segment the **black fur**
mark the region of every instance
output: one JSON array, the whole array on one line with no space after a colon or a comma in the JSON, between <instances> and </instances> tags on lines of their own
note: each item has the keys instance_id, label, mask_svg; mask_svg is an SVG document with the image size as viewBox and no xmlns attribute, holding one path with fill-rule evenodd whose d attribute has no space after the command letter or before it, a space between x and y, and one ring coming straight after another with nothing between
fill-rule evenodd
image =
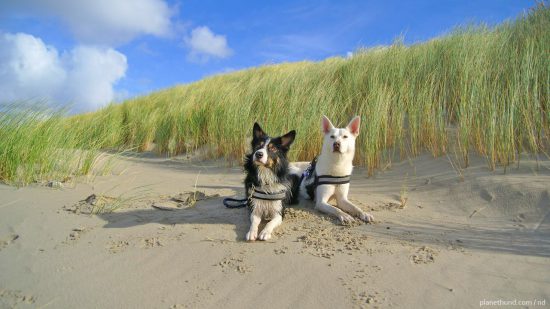
<instances>
[{"instance_id":1,"label":"black fur","mask_svg":"<svg viewBox=\"0 0 550 309\"><path fill-rule=\"evenodd\" d=\"M294 174L289 175L289 176L291 183L291 190L288 204L297 204L299 201L299 191L301 179L301 177L295 174Z\"/></svg>"},{"instance_id":2,"label":"black fur","mask_svg":"<svg viewBox=\"0 0 550 309\"><path fill-rule=\"evenodd\" d=\"M306 192L310 198L311 200L315 200L315 190L317 186L316 176L315 167L316 169L317 160L317 156L310 164L309 168L306 172L307 176L305 180L307 185L305 186Z\"/></svg>"},{"instance_id":3,"label":"black fur","mask_svg":"<svg viewBox=\"0 0 550 309\"><path fill-rule=\"evenodd\" d=\"M245 195L249 195L252 187L260 188L266 184L262 182L258 174L258 165L254 161L254 153L258 150L264 147L266 142L271 139L267 149L268 160L273 163L269 167L276 176L276 182L284 185L289 188L286 192L286 197L283 201L283 208L289 204L293 204L298 202L298 192L296 183L299 183L299 177L295 175L290 175L288 171L289 165L287 154L295 137L295 131L293 130L286 134L275 138L270 138L256 122L253 129L253 138L251 144L251 152L245 156L244 163L244 170L246 174L245 181ZM253 208L249 199L248 204L249 211Z\"/></svg>"}]
</instances>

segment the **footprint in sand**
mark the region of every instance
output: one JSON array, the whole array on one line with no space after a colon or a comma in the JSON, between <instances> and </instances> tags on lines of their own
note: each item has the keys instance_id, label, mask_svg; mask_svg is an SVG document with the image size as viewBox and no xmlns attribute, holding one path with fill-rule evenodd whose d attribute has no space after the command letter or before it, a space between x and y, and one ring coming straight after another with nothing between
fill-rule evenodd
<instances>
[{"instance_id":1,"label":"footprint in sand","mask_svg":"<svg viewBox=\"0 0 550 309\"><path fill-rule=\"evenodd\" d=\"M286 246L284 246L280 247L282 248L274 249L274 253L278 255L282 254L286 254L288 252L289 248Z\"/></svg>"},{"instance_id":2,"label":"footprint in sand","mask_svg":"<svg viewBox=\"0 0 550 309\"><path fill-rule=\"evenodd\" d=\"M15 308L23 304L31 305L35 303L35 297L30 295L26 295L19 291L12 290L0 289L0 307Z\"/></svg>"},{"instance_id":3,"label":"footprint in sand","mask_svg":"<svg viewBox=\"0 0 550 309\"><path fill-rule=\"evenodd\" d=\"M124 240L119 240L111 241L107 244L106 249L111 253L119 253L125 250L130 246L134 247L138 247L144 249L149 249L161 247L165 247L169 242L171 240L176 240L178 241L184 238L185 233L180 233L172 237L162 237L158 236L152 237L137 237Z\"/></svg>"},{"instance_id":4,"label":"footprint in sand","mask_svg":"<svg viewBox=\"0 0 550 309\"><path fill-rule=\"evenodd\" d=\"M90 230L91 229L89 229L85 227L77 227L72 229L65 241L61 242L65 244L74 244L79 240L82 235Z\"/></svg>"},{"instance_id":5,"label":"footprint in sand","mask_svg":"<svg viewBox=\"0 0 550 309\"><path fill-rule=\"evenodd\" d=\"M382 296L379 292L371 289L367 290L363 290L367 285L364 280L359 281L359 278L365 278L365 276L358 276L356 275L351 278L347 279L340 277L339 280L341 282L342 286L346 288L354 305L353 308L366 308L372 306L376 308L379 306L387 306L387 298Z\"/></svg>"},{"instance_id":6,"label":"footprint in sand","mask_svg":"<svg viewBox=\"0 0 550 309\"><path fill-rule=\"evenodd\" d=\"M426 264L435 262L435 255L436 257L438 253L439 252L434 249L427 246L423 246L423 247L418 248L416 252L410 256L411 261L415 264Z\"/></svg>"},{"instance_id":7,"label":"footprint in sand","mask_svg":"<svg viewBox=\"0 0 550 309\"><path fill-rule=\"evenodd\" d=\"M0 239L0 251L12 243L19 238L19 235L15 234L12 234L8 236Z\"/></svg>"},{"instance_id":8,"label":"footprint in sand","mask_svg":"<svg viewBox=\"0 0 550 309\"><path fill-rule=\"evenodd\" d=\"M146 238L142 240L142 245L141 247L146 249L158 247L163 247L165 242L162 238L158 237L152 237L150 238Z\"/></svg>"},{"instance_id":9,"label":"footprint in sand","mask_svg":"<svg viewBox=\"0 0 550 309\"><path fill-rule=\"evenodd\" d=\"M111 241L108 247L109 252L115 254L115 253L119 253L125 250L130 244L130 242L126 240L122 240L118 241Z\"/></svg>"},{"instance_id":10,"label":"footprint in sand","mask_svg":"<svg viewBox=\"0 0 550 309\"><path fill-rule=\"evenodd\" d=\"M226 257L223 260L216 264L215 265L215 266L219 266L221 268L222 272L226 273L229 271L235 271L241 274L244 274L252 271L252 266L248 265L247 264L245 260L243 255L233 256L234 255L230 255Z\"/></svg>"},{"instance_id":11,"label":"footprint in sand","mask_svg":"<svg viewBox=\"0 0 550 309\"><path fill-rule=\"evenodd\" d=\"M369 242L367 236L356 230L352 227L344 226L335 226L329 225L324 227L318 226L313 229L309 232L297 238L297 240L303 244L303 249L308 250L310 254L320 257L330 259L337 254L343 254L352 255L361 252L372 254L373 253L372 249L367 247Z\"/></svg>"}]
</instances>

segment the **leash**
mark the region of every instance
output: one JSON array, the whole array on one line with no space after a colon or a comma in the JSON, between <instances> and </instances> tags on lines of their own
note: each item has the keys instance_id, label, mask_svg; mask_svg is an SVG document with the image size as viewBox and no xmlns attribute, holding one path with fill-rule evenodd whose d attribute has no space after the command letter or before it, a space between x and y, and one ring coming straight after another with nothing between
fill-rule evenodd
<instances>
[{"instance_id":1,"label":"leash","mask_svg":"<svg viewBox=\"0 0 550 309\"><path fill-rule=\"evenodd\" d=\"M223 204L228 208L241 208L247 206L247 202L248 200L247 198L243 199L228 198L224 198L223 200ZM236 203L237 204L232 204L232 203Z\"/></svg>"},{"instance_id":2,"label":"leash","mask_svg":"<svg viewBox=\"0 0 550 309\"><path fill-rule=\"evenodd\" d=\"M286 193L284 190L279 192L271 192L263 191L255 189L250 198L254 198L256 199L274 201L278 200L282 200L286 198ZM241 199L229 198L225 198L222 203L228 208L241 208L247 206L248 198Z\"/></svg>"}]
</instances>

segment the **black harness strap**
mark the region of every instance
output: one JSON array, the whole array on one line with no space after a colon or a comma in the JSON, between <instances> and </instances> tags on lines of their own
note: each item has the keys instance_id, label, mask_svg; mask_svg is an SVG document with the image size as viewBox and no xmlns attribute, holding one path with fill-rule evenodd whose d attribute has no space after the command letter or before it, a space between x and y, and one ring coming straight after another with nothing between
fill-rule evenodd
<instances>
[{"instance_id":1,"label":"black harness strap","mask_svg":"<svg viewBox=\"0 0 550 309\"><path fill-rule=\"evenodd\" d=\"M286 195L286 191L275 192L259 191L261 190L254 189L254 191L252 195L252 199L253 198L264 200L269 200L273 201L277 200L281 200L285 199Z\"/></svg>"},{"instance_id":2,"label":"black harness strap","mask_svg":"<svg viewBox=\"0 0 550 309\"><path fill-rule=\"evenodd\" d=\"M321 175L320 176L316 176L315 182L317 186L319 185L328 184L337 185L350 183L351 175L343 176L322 175Z\"/></svg>"},{"instance_id":3,"label":"black harness strap","mask_svg":"<svg viewBox=\"0 0 550 309\"><path fill-rule=\"evenodd\" d=\"M306 190L311 199L314 200L316 188L320 185L337 185L348 184L351 179L351 175L342 176L324 175L317 175L316 172L317 157L310 164L310 166L306 169L302 175L300 183L305 179L306 180L313 178L313 180L308 181L305 187Z\"/></svg>"},{"instance_id":4,"label":"black harness strap","mask_svg":"<svg viewBox=\"0 0 550 309\"><path fill-rule=\"evenodd\" d=\"M254 191L250 198L273 201L280 200L284 200L286 197L286 191L274 192L270 192L254 189ZM223 204L228 208L241 208L247 206L248 198L242 199L228 198L223 199Z\"/></svg>"}]
</instances>

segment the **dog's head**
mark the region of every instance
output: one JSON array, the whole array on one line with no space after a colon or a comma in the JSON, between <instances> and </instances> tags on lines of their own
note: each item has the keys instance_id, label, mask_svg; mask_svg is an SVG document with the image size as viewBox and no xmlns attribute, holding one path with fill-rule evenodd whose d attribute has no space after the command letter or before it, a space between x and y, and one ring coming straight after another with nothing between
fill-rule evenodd
<instances>
[{"instance_id":1,"label":"dog's head","mask_svg":"<svg viewBox=\"0 0 550 309\"><path fill-rule=\"evenodd\" d=\"M345 128L336 128L326 116L322 116L321 128L324 135L323 148L323 153L332 153L337 155L346 154L353 154L355 150L355 141L359 133L360 125L360 117L358 116L354 117Z\"/></svg>"},{"instance_id":2,"label":"dog's head","mask_svg":"<svg viewBox=\"0 0 550 309\"><path fill-rule=\"evenodd\" d=\"M252 149L252 160L255 165L262 166L273 169L274 167L278 165L284 160L286 161L286 156L289 149L295 138L296 132L293 130L284 135L273 138L269 137L263 130L258 123L255 123L253 129L253 138L251 143Z\"/></svg>"}]
</instances>

